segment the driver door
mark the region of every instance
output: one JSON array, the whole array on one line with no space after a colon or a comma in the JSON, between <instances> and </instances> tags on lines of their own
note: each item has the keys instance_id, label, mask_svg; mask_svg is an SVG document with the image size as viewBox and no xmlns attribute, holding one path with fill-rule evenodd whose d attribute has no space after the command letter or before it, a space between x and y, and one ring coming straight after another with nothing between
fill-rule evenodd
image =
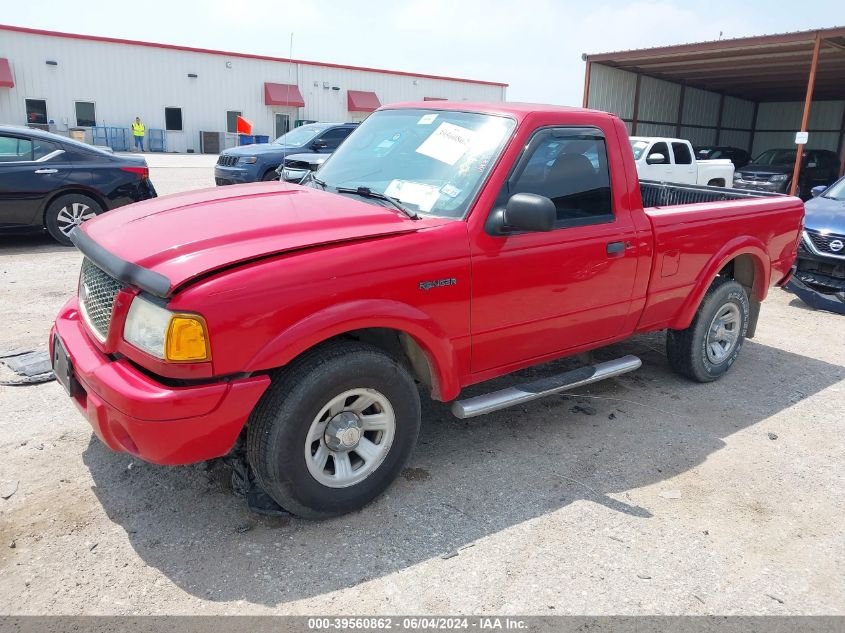
<instances>
[{"instance_id":1,"label":"driver door","mask_svg":"<svg viewBox=\"0 0 845 633\"><path fill-rule=\"evenodd\" d=\"M514 365L545 356L562 355L569 350L616 337L626 328L637 267L637 233L630 214L624 209L624 191L613 197L605 136L598 128L543 128L534 134L502 189L490 216L494 217L514 193L534 193L548 197L556 204L557 223L551 232L491 233L490 221L472 247L472 373ZM623 170L620 156L615 157L614 169Z\"/></svg>"}]
</instances>

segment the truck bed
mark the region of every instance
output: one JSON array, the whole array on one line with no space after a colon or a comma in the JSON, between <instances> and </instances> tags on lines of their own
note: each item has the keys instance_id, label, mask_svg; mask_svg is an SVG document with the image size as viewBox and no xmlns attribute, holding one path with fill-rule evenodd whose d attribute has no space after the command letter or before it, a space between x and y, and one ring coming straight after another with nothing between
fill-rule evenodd
<instances>
[{"instance_id":1,"label":"truck bed","mask_svg":"<svg viewBox=\"0 0 845 633\"><path fill-rule=\"evenodd\" d=\"M639 180L644 207L664 207L685 204L767 197L783 197L781 194L702 185L690 185L648 180Z\"/></svg>"}]
</instances>

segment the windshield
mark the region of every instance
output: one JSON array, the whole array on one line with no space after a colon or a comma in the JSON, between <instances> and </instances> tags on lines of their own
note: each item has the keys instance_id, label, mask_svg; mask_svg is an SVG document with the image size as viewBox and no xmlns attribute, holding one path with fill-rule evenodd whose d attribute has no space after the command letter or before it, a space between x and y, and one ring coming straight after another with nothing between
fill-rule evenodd
<instances>
[{"instance_id":1,"label":"windshield","mask_svg":"<svg viewBox=\"0 0 845 633\"><path fill-rule=\"evenodd\" d=\"M768 150L759 155L753 162L754 164L765 165L782 165L789 166L795 164L796 150L780 149L778 150Z\"/></svg>"},{"instance_id":2,"label":"windshield","mask_svg":"<svg viewBox=\"0 0 845 633\"><path fill-rule=\"evenodd\" d=\"M274 140L273 143L283 145L290 147L302 147L308 144L317 137L326 129L325 126L313 125L304 125L290 131Z\"/></svg>"},{"instance_id":3,"label":"windshield","mask_svg":"<svg viewBox=\"0 0 845 633\"><path fill-rule=\"evenodd\" d=\"M366 188L375 193L389 196L415 212L462 219L515 126L513 119L476 113L411 109L377 111L371 115L348 138L316 174L329 190L339 188ZM311 186L321 186L312 181Z\"/></svg>"},{"instance_id":4,"label":"windshield","mask_svg":"<svg viewBox=\"0 0 845 633\"><path fill-rule=\"evenodd\" d=\"M635 161L640 159L643 153L649 145L649 143L645 141L639 140L631 140L631 145L633 152Z\"/></svg>"},{"instance_id":5,"label":"windshield","mask_svg":"<svg viewBox=\"0 0 845 633\"><path fill-rule=\"evenodd\" d=\"M828 189L828 190L824 192L823 197L827 198L841 201L845 201L845 178L842 178Z\"/></svg>"}]
</instances>

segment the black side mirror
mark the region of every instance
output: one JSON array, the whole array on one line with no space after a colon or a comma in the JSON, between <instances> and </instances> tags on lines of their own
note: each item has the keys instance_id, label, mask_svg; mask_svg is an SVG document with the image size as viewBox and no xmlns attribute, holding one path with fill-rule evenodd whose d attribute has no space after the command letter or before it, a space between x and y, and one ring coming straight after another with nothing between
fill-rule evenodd
<instances>
[{"instance_id":1,"label":"black side mirror","mask_svg":"<svg viewBox=\"0 0 845 633\"><path fill-rule=\"evenodd\" d=\"M812 187L811 192L812 197L817 197L823 193L829 187L826 185L819 185L821 186Z\"/></svg>"},{"instance_id":2,"label":"black side mirror","mask_svg":"<svg viewBox=\"0 0 845 633\"><path fill-rule=\"evenodd\" d=\"M321 139L318 139L312 143L311 148L315 150L323 149L327 147L328 146L326 142Z\"/></svg>"},{"instance_id":3,"label":"black side mirror","mask_svg":"<svg viewBox=\"0 0 845 633\"><path fill-rule=\"evenodd\" d=\"M553 201L547 197L530 193L517 193L510 197L504 211L503 218L505 229L538 232L545 232L553 229L557 219L557 212Z\"/></svg>"}]
</instances>

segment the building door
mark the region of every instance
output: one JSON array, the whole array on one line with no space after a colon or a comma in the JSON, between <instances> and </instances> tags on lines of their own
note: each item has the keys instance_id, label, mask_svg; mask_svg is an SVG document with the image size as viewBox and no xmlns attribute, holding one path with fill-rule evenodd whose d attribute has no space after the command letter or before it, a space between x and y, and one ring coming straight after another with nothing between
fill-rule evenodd
<instances>
[{"instance_id":1,"label":"building door","mask_svg":"<svg viewBox=\"0 0 845 633\"><path fill-rule=\"evenodd\" d=\"M275 113L275 138L277 138L288 132L290 129L290 117L288 114L280 113Z\"/></svg>"}]
</instances>

